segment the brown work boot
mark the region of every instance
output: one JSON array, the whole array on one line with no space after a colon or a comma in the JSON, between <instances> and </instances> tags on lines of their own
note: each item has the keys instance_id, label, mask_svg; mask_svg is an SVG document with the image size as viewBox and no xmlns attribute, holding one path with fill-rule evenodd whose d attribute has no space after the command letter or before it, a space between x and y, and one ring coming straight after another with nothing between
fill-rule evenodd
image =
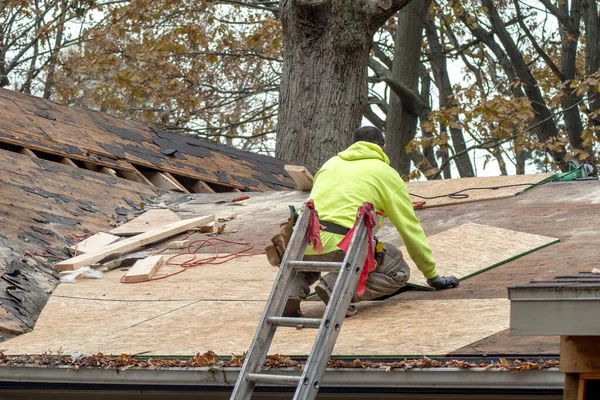
<instances>
[{"instance_id":1,"label":"brown work boot","mask_svg":"<svg viewBox=\"0 0 600 400\"><path fill-rule=\"evenodd\" d=\"M315 288L315 291L319 298L327 305L329 301L332 291L324 280L321 279L319 283ZM350 304L346 313L346 317L350 317L356 315L358 311L357 306Z\"/></svg>"},{"instance_id":2,"label":"brown work boot","mask_svg":"<svg viewBox=\"0 0 600 400\"><path fill-rule=\"evenodd\" d=\"M302 314L300 306L301 300L297 299L288 299L287 301L282 315L283 317L298 318L302 317Z\"/></svg>"}]
</instances>

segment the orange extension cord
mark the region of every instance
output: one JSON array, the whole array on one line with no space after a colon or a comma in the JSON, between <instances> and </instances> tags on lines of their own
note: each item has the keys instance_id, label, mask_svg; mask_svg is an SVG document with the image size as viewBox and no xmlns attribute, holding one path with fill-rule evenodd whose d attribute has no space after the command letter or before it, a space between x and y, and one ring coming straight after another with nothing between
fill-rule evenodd
<instances>
[{"instance_id":1,"label":"orange extension cord","mask_svg":"<svg viewBox=\"0 0 600 400\"><path fill-rule=\"evenodd\" d=\"M128 284L135 283L144 283L150 281L165 279L183 272L192 267L209 264L210 265L216 265L225 263L239 257L251 256L256 255L265 254L265 252L246 253L255 247L252 242L240 242L217 238L211 238L209 239L200 239L191 241L186 252L175 254L168 258L164 265L172 265L181 266L180 270L169 274L151 278L145 281L137 282L127 282L123 280L125 275L121 277L120 282ZM243 246L247 246L237 252L225 255L219 255L219 251L215 242L220 242L233 244ZM215 254L202 258L198 258L197 251L208 245L214 249ZM179 257L193 255L191 260L180 262L173 261ZM189 232L183 240L187 240L191 236L198 232ZM166 250L166 248L151 254L156 255L160 254Z\"/></svg>"}]
</instances>

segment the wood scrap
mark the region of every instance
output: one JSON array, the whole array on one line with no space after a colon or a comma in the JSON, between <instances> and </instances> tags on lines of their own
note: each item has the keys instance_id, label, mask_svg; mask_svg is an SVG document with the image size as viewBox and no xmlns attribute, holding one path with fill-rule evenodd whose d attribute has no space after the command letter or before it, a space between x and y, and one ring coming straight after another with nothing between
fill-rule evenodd
<instances>
[{"instance_id":1,"label":"wood scrap","mask_svg":"<svg viewBox=\"0 0 600 400\"><path fill-rule=\"evenodd\" d=\"M303 191L309 191L312 189L313 181L313 176L304 166L292 165L285 165L284 168L286 171L294 181L299 189Z\"/></svg>"},{"instance_id":2,"label":"wood scrap","mask_svg":"<svg viewBox=\"0 0 600 400\"><path fill-rule=\"evenodd\" d=\"M150 280L156 272L163 262L163 256L158 254L157 256L153 256L140 260L138 260L123 278L123 281L132 283L137 282L142 282Z\"/></svg>"},{"instance_id":3,"label":"wood scrap","mask_svg":"<svg viewBox=\"0 0 600 400\"><path fill-rule=\"evenodd\" d=\"M168 243L167 245L167 249L179 249L188 248L188 247L191 242L191 240L183 240L179 241L173 241Z\"/></svg>"},{"instance_id":4,"label":"wood scrap","mask_svg":"<svg viewBox=\"0 0 600 400\"><path fill-rule=\"evenodd\" d=\"M110 231L111 234L122 236L130 236L144 233L168 223L176 222L181 220L180 217L169 209L151 209L132 220Z\"/></svg>"},{"instance_id":5,"label":"wood scrap","mask_svg":"<svg viewBox=\"0 0 600 400\"><path fill-rule=\"evenodd\" d=\"M73 253L82 254L96 251L103 247L111 244L119 240L121 238L118 236L112 235L108 233L100 232L70 247L70 251Z\"/></svg>"},{"instance_id":6,"label":"wood scrap","mask_svg":"<svg viewBox=\"0 0 600 400\"><path fill-rule=\"evenodd\" d=\"M95 263L117 253L125 253L144 246L151 243L157 242L169 237L210 222L214 221L214 215L209 215L190 219L173 222L163 227L152 230L133 237L128 238L112 244L103 248L96 252L81 255L55 264L55 269L59 271L72 270Z\"/></svg>"}]
</instances>

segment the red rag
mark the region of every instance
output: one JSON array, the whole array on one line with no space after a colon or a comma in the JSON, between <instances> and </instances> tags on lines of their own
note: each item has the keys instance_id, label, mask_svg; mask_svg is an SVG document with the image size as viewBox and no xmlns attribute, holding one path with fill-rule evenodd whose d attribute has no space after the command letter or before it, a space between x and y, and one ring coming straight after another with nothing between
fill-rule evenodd
<instances>
[{"instance_id":1,"label":"red rag","mask_svg":"<svg viewBox=\"0 0 600 400\"><path fill-rule=\"evenodd\" d=\"M372 204L373 203L365 202L358 210L356 219L353 227L338 244L338 247L345 252L347 251L361 215L364 215L367 230L368 246L368 252L358 283L357 294L360 295L364 294L366 287L366 283L368 276L368 274L376 268L374 257L374 251L372 237L372 232L377 223L373 214L374 208Z\"/></svg>"},{"instance_id":2,"label":"red rag","mask_svg":"<svg viewBox=\"0 0 600 400\"><path fill-rule=\"evenodd\" d=\"M310 214L309 218L309 222L306 234L306 238L309 245L312 245L313 249L318 253L321 253L323 250L320 234L321 225L317 214L315 210L314 202L311 198L306 204L306 208L308 209Z\"/></svg>"}]
</instances>

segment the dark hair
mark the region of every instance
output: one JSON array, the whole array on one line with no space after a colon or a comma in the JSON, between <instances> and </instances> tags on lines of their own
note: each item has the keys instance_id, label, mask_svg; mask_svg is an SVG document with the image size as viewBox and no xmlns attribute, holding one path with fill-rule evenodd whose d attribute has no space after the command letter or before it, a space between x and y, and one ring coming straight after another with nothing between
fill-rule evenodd
<instances>
[{"instance_id":1,"label":"dark hair","mask_svg":"<svg viewBox=\"0 0 600 400\"><path fill-rule=\"evenodd\" d=\"M359 128L354 132L353 137L353 143L360 141L364 141L377 144L381 146L385 145L385 137L381 130L373 126L364 126Z\"/></svg>"}]
</instances>

